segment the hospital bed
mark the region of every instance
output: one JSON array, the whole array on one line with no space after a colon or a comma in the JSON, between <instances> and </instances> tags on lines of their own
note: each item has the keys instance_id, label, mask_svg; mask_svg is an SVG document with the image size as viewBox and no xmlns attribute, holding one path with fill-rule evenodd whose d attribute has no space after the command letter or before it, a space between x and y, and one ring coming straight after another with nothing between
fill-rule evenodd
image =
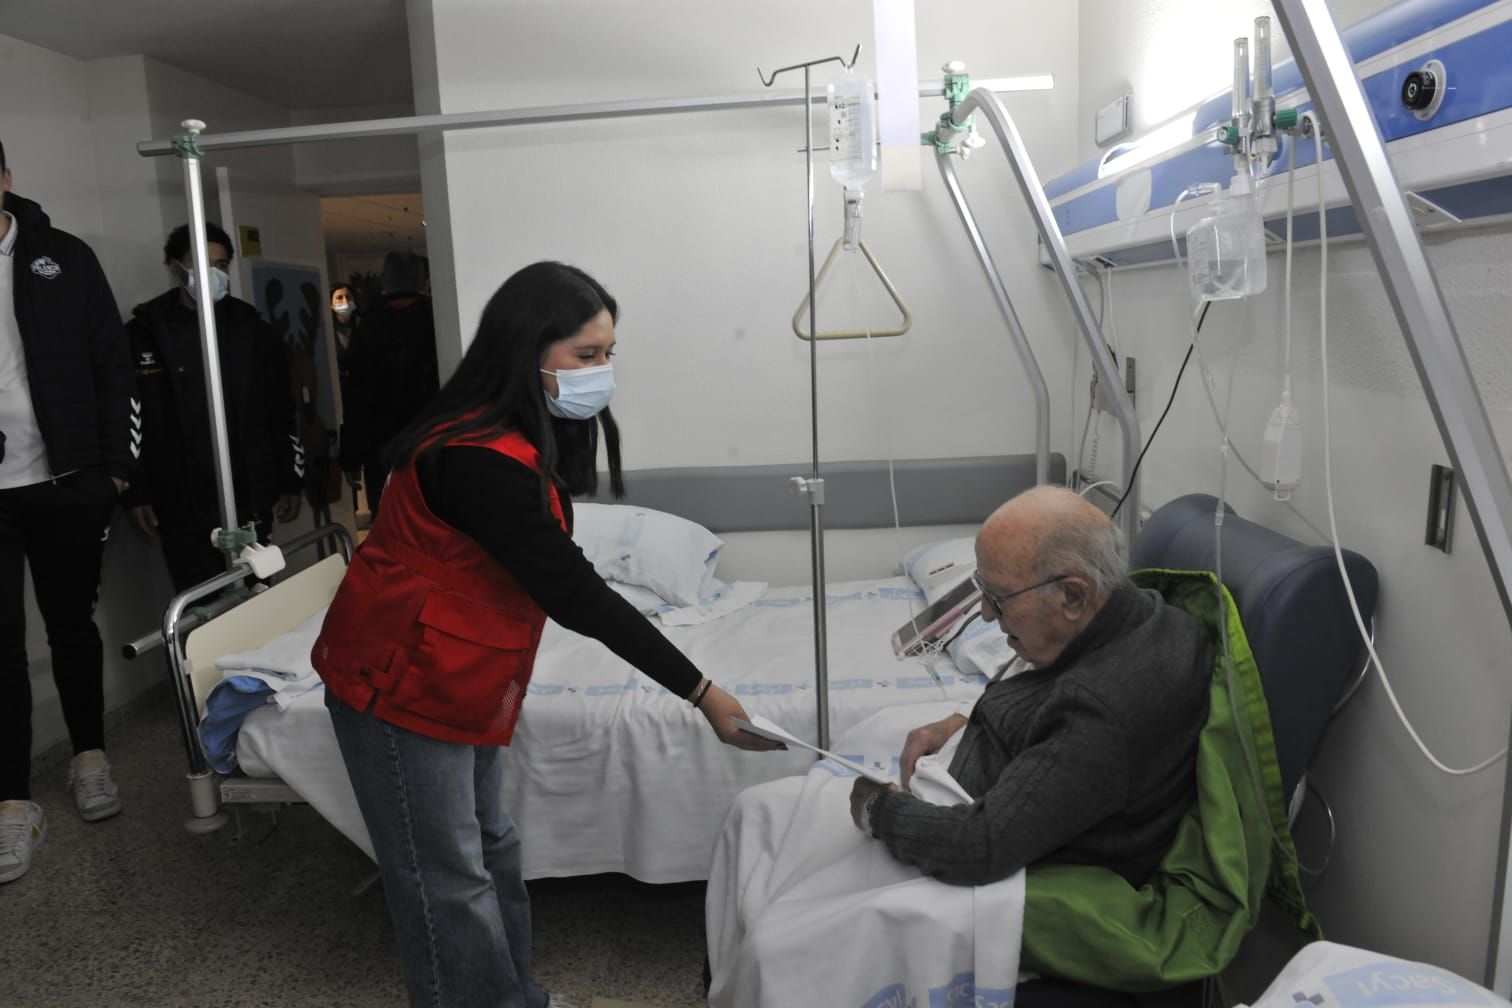
<instances>
[{"instance_id":1,"label":"hospital bed","mask_svg":"<svg viewBox=\"0 0 1512 1008\"><path fill-rule=\"evenodd\" d=\"M748 754L719 745L700 714L593 642L548 623L521 719L507 754L504 801L521 828L526 878L621 872L650 883L704 879L715 834L735 793L755 783L804 771L812 757L800 751ZM826 549L833 578L827 586L830 717L838 733L884 706L975 698L983 682L957 673L945 660L899 661L892 653L889 636L923 607L919 590L893 571L903 549L951 536L970 536L993 507L1034 483L1034 456L1001 456L944 460L838 463L825 469L829 490ZM789 467L648 470L627 474L630 505L674 513L705 526L722 539L719 579L802 585L809 553L806 504L788 491ZM753 714L763 714L804 738L817 732L811 592L801 587L768 587L749 605L701 624L664 629L672 640ZM264 703L245 717L235 743L239 772L220 781L220 801L306 801L362 849L372 852L318 689L281 703ZM323 609L346 566L338 552L187 634L170 649L181 706L200 726L206 697L222 678L216 659L269 647ZM894 488L905 527L890 529ZM196 732L185 732L192 759L204 747ZM215 809L196 807L197 820L212 829ZM1057 456L1052 479L1062 478L1064 462Z\"/></svg>"}]
</instances>

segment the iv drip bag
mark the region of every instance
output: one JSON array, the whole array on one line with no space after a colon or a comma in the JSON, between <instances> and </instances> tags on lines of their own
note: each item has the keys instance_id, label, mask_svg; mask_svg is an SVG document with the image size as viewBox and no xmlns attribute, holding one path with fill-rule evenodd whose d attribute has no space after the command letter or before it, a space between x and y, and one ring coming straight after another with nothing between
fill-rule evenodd
<instances>
[{"instance_id":1,"label":"iv drip bag","mask_svg":"<svg viewBox=\"0 0 1512 1008\"><path fill-rule=\"evenodd\" d=\"M854 250L859 240L862 188L878 169L877 114L874 84L870 80L848 72L829 83L828 100L831 144L830 167L832 177L845 188L845 248Z\"/></svg>"},{"instance_id":2,"label":"iv drip bag","mask_svg":"<svg viewBox=\"0 0 1512 1008\"><path fill-rule=\"evenodd\" d=\"M828 85L828 99L831 147L830 166L832 177L848 189L861 189L878 169L877 138L877 113L874 86L871 81L848 72Z\"/></svg>"}]
</instances>

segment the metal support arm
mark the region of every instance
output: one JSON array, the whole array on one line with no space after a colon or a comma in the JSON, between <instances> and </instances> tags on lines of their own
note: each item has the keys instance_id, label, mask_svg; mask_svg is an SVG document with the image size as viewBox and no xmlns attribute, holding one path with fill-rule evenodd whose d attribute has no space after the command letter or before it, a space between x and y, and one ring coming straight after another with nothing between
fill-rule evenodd
<instances>
[{"instance_id":1,"label":"metal support arm","mask_svg":"<svg viewBox=\"0 0 1512 1008\"><path fill-rule=\"evenodd\" d=\"M942 178L971 241L990 288L1006 323L1034 394L1036 410L1036 484L1043 485L1049 481L1049 441L1050 397L1045 379L988 248L959 183L951 158L956 155L936 149L936 159Z\"/></svg>"},{"instance_id":2,"label":"metal support arm","mask_svg":"<svg viewBox=\"0 0 1512 1008\"><path fill-rule=\"evenodd\" d=\"M1105 344L1098 324L1079 284L1062 234L1022 140L1011 118L997 97L988 89L979 87L971 91L950 115L957 128L964 128L973 113L980 111L991 126L1003 148L1073 312L1079 329L1090 350L1091 358L1099 379L1112 397L1113 410L1122 430L1125 499L1120 521L1127 541L1132 543L1139 528L1140 512L1139 490L1134 467L1140 453L1141 441L1138 423L1133 406L1118 375L1118 367Z\"/></svg>"},{"instance_id":3,"label":"metal support arm","mask_svg":"<svg viewBox=\"0 0 1512 1008\"><path fill-rule=\"evenodd\" d=\"M1340 171L1452 463L1464 484L1467 504L1505 613L1512 622L1508 577L1512 561L1512 483L1461 344L1350 57L1324 0L1276 0L1274 7L1308 91L1322 117ZM1510 786L1504 802L1494 910L1487 963L1487 983L1505 998L1512 989L1512 894L1509 890L1508 846L1512 831L1512 790Z\"/></svg>"}]
</instances>

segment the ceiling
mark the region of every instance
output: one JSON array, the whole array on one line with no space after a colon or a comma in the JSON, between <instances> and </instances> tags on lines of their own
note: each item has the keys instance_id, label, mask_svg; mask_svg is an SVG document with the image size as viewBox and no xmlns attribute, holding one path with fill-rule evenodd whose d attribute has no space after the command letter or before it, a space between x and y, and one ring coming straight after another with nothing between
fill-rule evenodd
<instances>
[{"instance_id":1,"label":"ceiling","mask_svg":"<svg viewBox=\"0 0 1512 1008\"><path fill-rule=\"evenodd\" d=\"M406 0L109 0L0 0L0 33L80 59L143 54L289 110L412 103Z\"/></svg>"},{"instance_id":2,"label":"ceiling","mask_svg":"<svg viewBox=\"0 0 1512 1008\"><path fill-rule=\"evenodd\" d=\"M323 224L328 254L381 254L392 250L425 252L426 238L422 201L419 193L382 196L328 197L321 199Z\"/></svg>"}]
</instances>

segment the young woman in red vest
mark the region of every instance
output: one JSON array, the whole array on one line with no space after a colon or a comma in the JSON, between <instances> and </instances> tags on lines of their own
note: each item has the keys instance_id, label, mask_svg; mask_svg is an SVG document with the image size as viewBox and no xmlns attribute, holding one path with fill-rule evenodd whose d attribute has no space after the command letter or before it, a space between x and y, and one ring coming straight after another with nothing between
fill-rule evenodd
<instances>
[{"instance_id":1,"label":"young woman in red vest","mask_svg":"<svg viewBox=\"0 0 1512 1008\"><path fill-rule=\"evenodd\" d=\"M722 742L755 751L776 747L732 726L746 712L601 579L571 538L571 496L594 493L599 427L603 430L612 491L623 495L617 427L608 411L617 306L605 289L580 269L545 261L519 270L496 291L456 372L391 448L394 465L379 517L338 589L311 657L321 677L337 738L379 861L413 1006L543 1006L549 998L530 976L531 924L516 828L501 804L502 753L517 720L545 619L592 637L700 710Z\"/></svg>"}]
</instances>

